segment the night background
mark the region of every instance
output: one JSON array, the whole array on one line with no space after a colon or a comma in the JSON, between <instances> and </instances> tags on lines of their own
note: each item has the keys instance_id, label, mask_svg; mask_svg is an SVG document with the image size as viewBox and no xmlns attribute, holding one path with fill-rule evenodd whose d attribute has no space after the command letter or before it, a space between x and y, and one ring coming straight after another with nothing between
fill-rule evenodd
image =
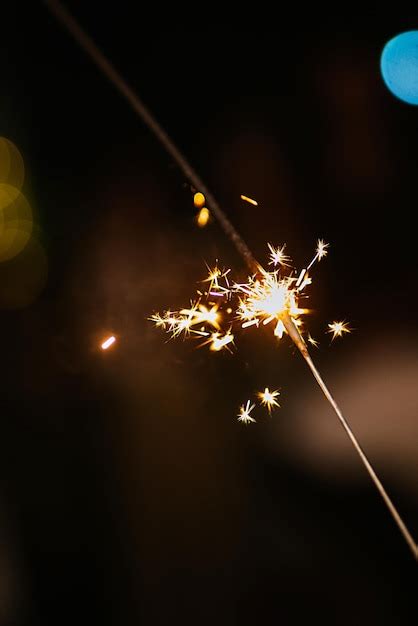
<instances>
[{"instance_id":1,"label":"night background","mask_svg":"<svg viewBox=\"0 0 418 626\"><path fill-rule=\"evenodd\" d=\"M170 341L146 319L155 311L186 306L207 269L216 259L244 279L248 270L215 220L198 229L190 183L147 128L42 3L17 2L2 11L0 135L16 145L26 165L23 192L35 215L32 236L17 256L0 262L1 378L0 460L0 626L208 624L326 623L338 625L405 625L416 620L416 563L345 434L293 344L286 336L279 344L267 332L254 330L239 337L233 353L197 350L193 341ZM418 535L418 396L417 249L418 109L395 98L384 85L379 66L382 47L395 34L418 27L417 17L397 12L364 20L353 14L317 29L286 22L276 28L267 14L257 26L205 25L204 20L163 28L155 18L137 18L134 3L66 2L70 10L147 105L204 180L255 255L264 263L268 243L283 244L298 268L312 257L318 236L330 243L329 256L315 268L307 327L320 344L313 357L412 534ZM236 422L238 406L265 385L281 389L280 409L248 425ZM326 325L334 319L347 319L354 332L331 344ZM118 342L102 352L100 342L113 333ZM259 201L257 207L240 200L241 193Z\"/></svg>"}]
</instances>

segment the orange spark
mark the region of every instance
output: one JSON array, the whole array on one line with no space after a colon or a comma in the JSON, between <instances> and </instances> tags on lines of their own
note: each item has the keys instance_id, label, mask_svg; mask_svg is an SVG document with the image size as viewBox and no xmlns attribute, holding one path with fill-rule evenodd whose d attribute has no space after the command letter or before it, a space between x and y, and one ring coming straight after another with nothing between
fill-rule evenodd
<instances>
[{"instance_id":1,"label":"orange spark","mask_svg":"<svg viewBox=\"0 0 418 626\"><path fill-rule=\"evenodd\" d=\"M111 336L105 340L101 345L101 349L104 350L106 350L112 345L116 342L116 340L115 336Z\"/></svg>"},{"instance_id":2,"label":"orange spark","mask_svg":"<svg viewBox=\"0 0 418 626\"><path fill-rule=\"evenodd\" d=\"M242 200L247 202L255 206L258 206L258 202L244 195L242 195L240 196Z\"/></svg>"},{"instance_id":3,"label":"orange spark","mask_svg":"<svg viewBox=\"0 0 418 626\"><path fill-rule=\"evenodd\" d=\"M196 219L198 226L202 228L206 226L209 220L210 216L210 211L205 207L203 207L199 212L196 217Z\"/></svg>"},{"instance_id":4,"label":"orange spark","mask_svg":"<svg viewBox=\"0 0 418 626\"><path fill-rule=\"evenodd\" d=\"M205 197L201 192L197 192L194 196L194 203L195 207L201 209L205 204Z\"/></svg>"}]
</instances>

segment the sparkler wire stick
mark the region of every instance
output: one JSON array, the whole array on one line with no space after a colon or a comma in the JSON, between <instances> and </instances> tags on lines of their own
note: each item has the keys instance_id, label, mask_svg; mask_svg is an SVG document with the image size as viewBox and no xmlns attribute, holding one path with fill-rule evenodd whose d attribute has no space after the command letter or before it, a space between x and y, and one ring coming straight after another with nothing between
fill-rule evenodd
<instances>
[{"instance_id":1,"label":"sparkler wire stick","mask_svg":"<svg viewBox=\"0 0 418 626\"><path fill-rule=\"evenodd\" d=\"M387 507L403 536L416 560L418 560L418 547L396 508L390 498L354 434L349 424L345 418L310 356L306 346L298 330L287 313L283 322L290 336L302 355L324 395L332 407L345 431L354 447Z\"/></svg>"},{"instance_id":2,"label":"sparkler wire stick","mask_svg":"<svg viewBox=\"0 0 418 626\"><path fill-rule=\"evenodd\" d=\"M304 355L305 360L324 395L334 410L342 426L346 432L359 456L385 503L393 518L411 550L415 558L418 559L418 549L413 538L387 493L385 489L360 445L351 428L341 411L312 360L308 354Z\"/></svg>"},{"instance_id":3,"label":"sparkler wire stick","mask_svg":"<svg viewBox=\"0 0 418 626\"><path fill-rule=\"evenodd\" d=\"M207 203L224 231L236 248L252 272L258 272L260 267L247 245L236 230L206 186L184 156L130 86L86 33L59 0L43 0L48 8L100 70L128 102L132 108L152 132L181 169L189 182L206 196ZM310 356L305 343L289 314L285 313L282 317L282 321L289 335L299 350L325 397L333 409L374 484L380 494L412 553L418 561L418 547L386 491L354 434L312 360Z\"/></svg>"},{"instance_id":4,"label":"sparkler wire stick","mask_svg":"<svg viewBox=\"0 0 418 626\"><path fill-rule=\"evenodd\" d=\"M252 271L258 271L258 265L250 250L199 176L187 160L139 97L129 85L59 0L43 0L51 12L66 29L95 64L126 100L171 156L183 172L186 177L193 186L205 196L209 207L215 216L225 233L233 243Z\"/></svg>"}]
</instances>

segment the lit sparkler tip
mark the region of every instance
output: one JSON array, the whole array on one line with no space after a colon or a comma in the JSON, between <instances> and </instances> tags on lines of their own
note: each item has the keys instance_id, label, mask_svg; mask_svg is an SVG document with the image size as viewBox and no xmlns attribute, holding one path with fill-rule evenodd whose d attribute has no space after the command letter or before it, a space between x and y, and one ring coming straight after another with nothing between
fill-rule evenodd
<instances>
[{"instance_id":1,"label":"lit sparkler tip","mask_svg":"<svg viewBox=\"0 0 418 626\"><path fill-rule=\"evenodd\" d=\"M255 206L258 206L258 202L244 195L242 195L240 196L242 200L247 202Z\"/></svg>"},{"instance_id":2,"label":"lit sparkler tip","mask_svg":"<svg viewBox=\"0 0 418 626\"><path fill-rule=\"evenodd\" d=\"M266 387L264 391L257 393L262 405L267 407L270 414L274 406L275 407L280 407L280 406L276 399L280 394L279 390L271 391Z\"/></svg>"},{"instance_id":3,"label":"lit sparkler tip","mask_svg":"<svg viewBox=\"0 0 418 626\"><path fill-rule=\"evenodd\" d=\"M297 279L294 275L283 276L279 269L268 271L260 266L258 273L248 278L247 282L235 283L229 280L230 269L220 269L217 264L212 268L208 266L208 277L201 282L210 283L205 292L198 291L200 297L187 308L174 312L156 313L150 319L174 338L180 336L199 335L208 338L202 345L208 345L210 350L219 351L233 343L234 337L230 328L227 332L222 325L223 321L221 311L225 311L225 315L231 315L235 310L236 318L231 323L239 320L242 328L265 326L273 322L273 334L280 339L289 330L283 320L288 316L293 325L300 328L302 324L301 316L309 313L309 309L300 307L298 301L305 287L311 283L311 279L308 275L309 266L300 272ZM268 244L274 263L285 265L289 257L284 254L284 245L275 249L272 245ZM237 308L225 305L233 301L238 299ZM201 301L206 296L206 305ZM344 327L343 332L348 332Z\"/></svg>"},{"instance_id":4,"label":"lit sparkler tip","mask_svg":"<svg viewBox=\"0 0 418 626\"><path fill-rule=\"evenodd\" d=\"M343 321L335 321L333 322L328 324L328 329L329 327L328 333L332 333L332 341L337 337L342 337L344 333L349 333L352 331L349 327L347 322Z\"/></svg>"},{"instance_id":5,"label":"lit sparkler tip","mask_svg":"<svg viewBox=\"0 0 418 626\"><path fill-rule=\"evenodd\" d=\"M254 409L255 405L250 403L250 400L248 400L245 406L243 405L240 407L238 417L238 422L242 422L247 424L252 422L255 423L256 421L255 419L251 417L250 412Z\"/></svg>"},{"instance_id":6,"label":"lit sparkler tip","mask_svg":"<svg viewBox=\"0 0 418 626\"><path fill-rule=\"evenodd\" d=\"M101 348L102 350L106 350L116 342L116 338L115 336L111 336L101 343Z\"/></svg>"},{"instance_id":7,"label":"lit sparkler tip","mask_svg":"<svg viewBox=\"0 0 418 626\"><path fill-rule=\"evenodd\" d=\"M279 265L284 267L289 266L288 261L291 261L290 257L284 254L284 249L285 251L286 244L284 244L275 248L268 242L268 247L270 251L270 260L269 264L273 264L274 266Z\"/></svg>"},{"instance_id":8,"label":"lit sparkler tip","mask_svg":"<svg viewBox=\"0 0 418 626\"><path fill-rule=\"evenodd\" d=\"M239 320L242 328L266 326L272 322L273 333L279 339L290 330L283 320L288 317L294 326L300 329L303 323L300 317L309 313L309 309L300 307L298 301L305 287L312 282L307 272L318 257L325 254L327 245L322 240L318 240L318 249L315 257L308 266L297 275L282 275L279 268L269 272L260 265L258 273L248 278L247 282L235 283L229 280L230 269L220 269L217 263L213 268L208 266L208 277L202 281L210 284L204 292L198 291L199 299L191 302L189 307L176 312L156 313L149 318L157 327L161 327L174 338L181 336L198 335L207 339L200 346L208 345L211 351L217 352L225 349L230 350L229 345L235 341L230 327L228 331L223 327L222 311L226 317L235 311L237 317L231 321L233 327L235 320ZM289 257L284 254L285 244L276 248L268 244L273 264L286 265ZM335 322L328 327L334 338L350 331L346 322ZM231 302L234 296L238 297L237 307L225 306ZM307 341L317 347L317 342L309 335ZM206 296L206 304L201 303ZM276 404L270 404L269 409Z\"/></svg>"}]
</instances>

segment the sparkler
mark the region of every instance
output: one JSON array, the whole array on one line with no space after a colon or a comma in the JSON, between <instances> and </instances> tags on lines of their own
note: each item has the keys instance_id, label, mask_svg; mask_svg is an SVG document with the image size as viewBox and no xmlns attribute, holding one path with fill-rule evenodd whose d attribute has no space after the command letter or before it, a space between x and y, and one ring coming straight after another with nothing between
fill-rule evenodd
<instances>
[{"instance_id":1,"label":"sparkler","mask_svg":"<svg viewBox=\"0 0 418 626\"><path fill-rule=\"evenodd\" d=\"M252 277L246 288L247 292L242 288L242 303L241 314L249 318L241 324L258 326L261 318L264 325L270 322L268 315L262 313L261 303L263 299L268 306L270 317L275 313L272 319L278 316L275 333L279 338L285 330L297 347L311 371L321 390L334 411L403 536L414 557L418 560L418 547L391 500L329 390L311 359L305 342L297 325L299 314L294 313L299 295L309 283L310 279L306 275L312 265L327 254L327 245L320 240L318 244L316 256L297 280L298 286L283 285L280 281L286 280L262 271L261 277L257 277L260 267L247 245L230 222L225 213L186 159L133 90L66 9L59 0L44 0L51 13L58 19L79 45L126 100L177 164L191 184L205 196L207 205L251 271ZM254 407L249 400L246 405L241 407L239 420L247 423L255 420L249 415ZM194 313L191 318L182 318L186 331L191 329ZM156 321L162 328L172 323L168 318L162 317ZM280 311L273 306L273 301L280 302L284 305ZM272 258L273 266L279 265L279 259ZM315 342L308 336L309 343ZM173 330L178 322L174 322ZM208 331L193 331L204 333Z\"/></svg>"},{"instance_id":2,"label":"sparkler","mask_svg":"<svg viewBox=\"0 0 418 626\"><path fill-rule=\"evenodd\" d=\"M211 351L218 352L225 348L231 351L231 347L238 332L254 327L258 328L271 325L275 337L279 340L287 333L307 350L303 338L303 323L301 317L309 313L309 309L302 306L301 301L307 297L305 289L313 283L305 268L299 273L291 267L291 258L284 254L285 245L275 248L269 244L271 263L276 267L271 271L267 271L259 264L257 273L249 277L245 283L234 282L230 274L231 270L220 270L217 264L214 268L208 267L208 277L201 282L208 285L206 291L198 290L199 299L191 303L191 307L177 312L154 313L149 319L173 337L204 337L201 346L208 346ZM264 391L257 394L262 404L270 413L274 407L280 407L277 401L278 391L270 392L267 386ZM329 245L318 239L315 255L307 267L311 268L325 256L324 250ZM327 326L333 329L334 338L350 331L346 322L335 322ZM313 345L319 345L308 333L307 340ZM254 420L242 419L241 411L238 419L247 423Z\"/></svg>"},{"instance_id":3,"label":"sparkler","mask_svg":"<svg viewBox=\"0 0 418 626\"><path fill-rule=\"evenodd\" d=\"M174 338L182 334L188 336L195 334L210 338L200 345L209 345L211 350L219 351L233 342L234 336L231 331L235 327L242 329L271 325L275 337L280 340L285 333L290 334L289 327L299 328L299 337L303 335L301 317L309 313L309 309L301 306L300 302L307 297L304 290L312 283L312 279L304 268L299 274L290 266L290 257L284 254L284 245L275 248L269 244L271 262L276 267L271 271L267 271L259 264L257 273L248 277L247 282L242 283L234 282L230 274L231 270L220 270L217 264L214 268L208 268L208 277L201 282L208 285L206 291L198 291L199 298L188 308L176 312L168 311L162 314L156 313L149 318ZM342 336L343 332L349 332L347 323L334 323L334 336ZM328 244L318 241L316 252L308 267L312 267L314 262L320 260L321 256L319 250ZM224 323L228 324L228 329L221 334ZM317 344L309 334L308 341ZM202 303L204 297L206 304Z\"/></svg>"}]
</instances>

